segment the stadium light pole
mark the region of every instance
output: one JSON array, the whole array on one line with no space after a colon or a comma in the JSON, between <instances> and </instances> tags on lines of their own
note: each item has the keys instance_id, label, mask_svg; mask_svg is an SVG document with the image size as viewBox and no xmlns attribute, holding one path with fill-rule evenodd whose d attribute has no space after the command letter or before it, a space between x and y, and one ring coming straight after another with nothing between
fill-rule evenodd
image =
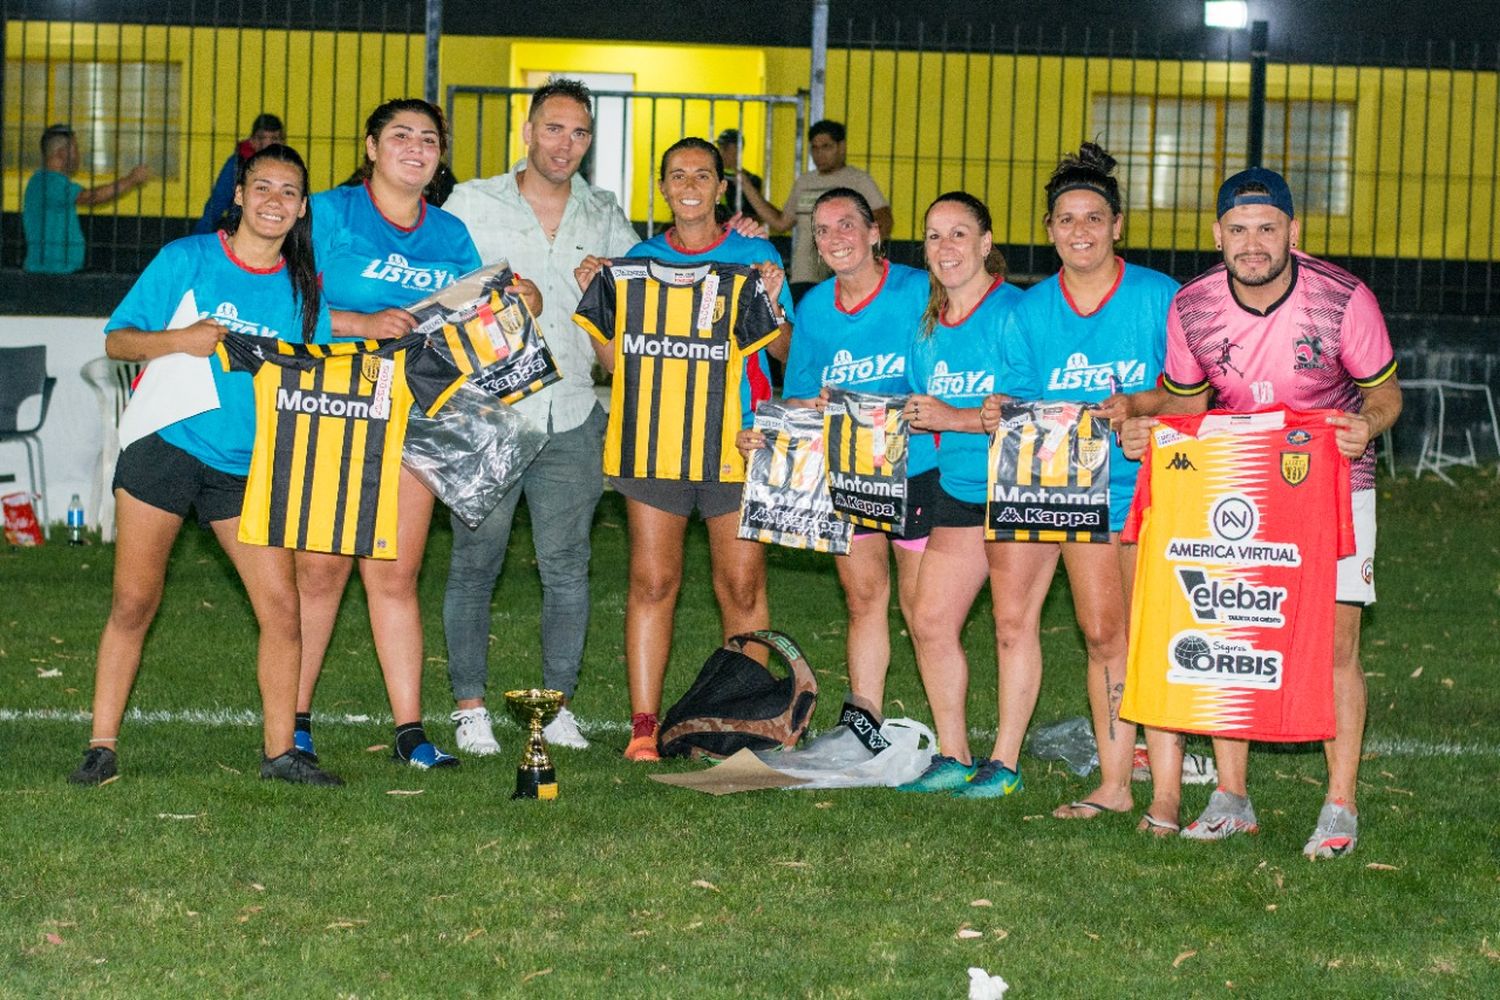
<instances>
[{"instance_id":1,"label":"stadium light pole","mask_svg":"<svg viewBox=\"0 0 1500 1000\"><path fill-rule=\"evenodd\" d=\"M425 39L425 98L429 103L437 105L439 101L439 44L441 35L442 15L442 0L426 0Z\"/></svg>"},{"instance_id":2,"label":"stadium light pole","mask_svg":"<svg viewBox=\"0 0 1500 1000\"><path fill-rule=\"evenodd\" d=\"M1267 62L1268 58L1268 22L1264 20L1249 21L1248 3L1244 0L1204 0L1204 26L1229 30L1238 30L1250 26L1250 86L1247 129L1247 166L1255 167L1263 165Z\"/></svg>"},{"instance_id":3,"label":"stadium light pole","mask_svg":"<svg viewBox=\"0 0 1500 1000\"><path fill-rule=\"evenodd\" d=\"M823 119L824 115L828 38L829 0L814 0L812 14L811 67L809 110L809 120L815 122Z\"/></svg>"}]
</instances>

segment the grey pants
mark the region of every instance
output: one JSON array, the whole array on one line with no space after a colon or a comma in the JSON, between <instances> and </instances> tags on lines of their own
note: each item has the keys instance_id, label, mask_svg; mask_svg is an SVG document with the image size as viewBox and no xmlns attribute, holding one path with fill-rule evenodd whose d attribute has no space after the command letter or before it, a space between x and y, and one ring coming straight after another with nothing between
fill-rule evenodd
<instances>
[{"instance_id":1,"label":"grey pants","mask_svg":"<svg viewBox=\"0 0 1500 1000\"><path fill-rule=\"evenodd\" d=\"M585 423L574 429L553 435L523 476L475 531L453 517L453 551L447 580L443 611L449 674L455 700L484 698L488 676L488 641L491 629L491 601L504 561L515 511L523 491L529 508L542 593L540 644L544 685L571 697L577 684L590 614L589 583L590 535L594 513L603 488L602 445L607 416L597 405ZM513 660L532 648L531 636L508 630L502 634L502 654Z\"/></svg>"}]
</instances>

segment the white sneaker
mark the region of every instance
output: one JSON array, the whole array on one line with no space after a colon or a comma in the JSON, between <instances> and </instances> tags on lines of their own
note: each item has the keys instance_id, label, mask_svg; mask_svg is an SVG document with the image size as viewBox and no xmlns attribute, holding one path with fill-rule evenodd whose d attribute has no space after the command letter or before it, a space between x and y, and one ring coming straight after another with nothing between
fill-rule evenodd
<instances>
[{"instance_id":1,"label":"white sneaker","mask_svg":"<svg viewBox=\"0 0 1500 1000\"><path fill-rule=\"evenodd\" d=\"M564 705L553 719L543 728L543 735L548 744L575 749L586 749L590 746L589 742L580 731L576 716Z\"/></svg>"},{"instance_id":2,"label":"white sneaker","mask_svg":"<svg viewBox=\"0 0 1500 1000\"><path fill-rule=\"evenodd\" d=\"M486 707L481 706L473 709L461 709L452 713L451 719L456 725L456 743L459 750L475 756L484 756L497 755L502 751L494 735L491 717Z\"/></svg>"}]
</instances>

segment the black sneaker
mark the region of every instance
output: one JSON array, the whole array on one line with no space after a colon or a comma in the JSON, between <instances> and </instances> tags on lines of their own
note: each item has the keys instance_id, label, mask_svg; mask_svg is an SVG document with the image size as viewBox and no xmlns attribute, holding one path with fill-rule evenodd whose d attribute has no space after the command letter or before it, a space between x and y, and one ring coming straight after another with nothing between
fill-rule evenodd
<instances>
[{"instance_id":1,"label":"black sneaker","mask_svg":"<svg viewBox=\"0 0 1500 1000\"><path fill-rule=\"evenodd\" d=\"M276 779L291 783L333 787L344 785L342 779L323 770L303 752L295 748L273 758L263 758L259 775L263 779Z\"/></svg>"},{"instance_id":2,"label":"black sneaker","mask_svg":"<svg viewBox=\"0 0 1500 1000\"><path fill-rule=\"evenodd\" d=\"M89 747L85 753L83 761L77 769L69 775L69 782L81 785L100 785L105 781L116 776L118 769L116 752L108 747Z\"/></svg>"}]
</instances>

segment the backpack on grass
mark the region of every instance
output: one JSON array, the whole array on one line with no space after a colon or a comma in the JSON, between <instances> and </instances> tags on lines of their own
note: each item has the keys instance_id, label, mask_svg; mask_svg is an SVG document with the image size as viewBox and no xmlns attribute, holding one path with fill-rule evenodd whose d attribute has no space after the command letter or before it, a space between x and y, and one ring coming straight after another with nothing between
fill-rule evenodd
<instances>
[{"instance_id":1,"label":"backpack on grass","mask_svg":"<svg viewBox=\"0 0 1500 1000\"><path fill-rule=\"evenodd\" d=\"M695 756L726 757L742 749L760 750L794 746L802 736L812 716L816 700L817 682L800 648L787 634L772 630L759 630L734 636L708 658L691 687L664 715L659 736L660 752L665 756ZM785 666L787 675L779 677L742 651L751 642L767 647Z\"/></svg>"}]
</instances>

